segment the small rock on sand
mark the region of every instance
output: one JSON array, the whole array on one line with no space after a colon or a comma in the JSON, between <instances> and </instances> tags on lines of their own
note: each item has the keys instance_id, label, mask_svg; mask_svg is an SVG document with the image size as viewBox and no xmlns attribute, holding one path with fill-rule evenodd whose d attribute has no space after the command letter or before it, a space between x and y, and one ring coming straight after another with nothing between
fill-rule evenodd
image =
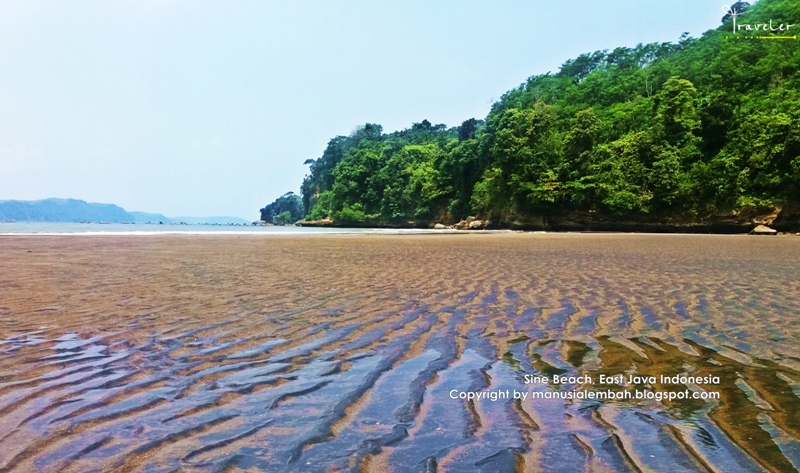
<instances>
[{"instance_id":1,"label":"small rock on sand","mask_svg":"<svg viewBox=\"0 0 800 473\"><path fill-rule=\"evenodd\" d=\"M775 235L777 234L777 230L775 230L764 225L759 225L752 230L751 230L750 234L755 235Z\"/></svg>"}]
</instances>

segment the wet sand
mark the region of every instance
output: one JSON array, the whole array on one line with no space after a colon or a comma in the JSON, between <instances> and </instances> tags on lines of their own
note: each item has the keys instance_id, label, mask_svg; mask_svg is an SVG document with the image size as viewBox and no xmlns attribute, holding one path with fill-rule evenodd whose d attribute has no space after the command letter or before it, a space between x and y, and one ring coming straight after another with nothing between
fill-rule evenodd
<instances>
[{"instance_id":1,"label":"wet sand","mask_svg":"<svg viewBox=\"0 0 800 473\"><path fill-rule=\"evenodd\" d=\"M0 236L0 471L471 471L796 471L800 463L800 237L513 233L448 235L230 236ZM662 391L719 391L720 400L566 400L558 399L471 401L450 398L451 391L601 391L598 385L524 384L524 375L665 375L718 376L720 385L655 385L614 388Z\"/></svg>"}]
</instances>

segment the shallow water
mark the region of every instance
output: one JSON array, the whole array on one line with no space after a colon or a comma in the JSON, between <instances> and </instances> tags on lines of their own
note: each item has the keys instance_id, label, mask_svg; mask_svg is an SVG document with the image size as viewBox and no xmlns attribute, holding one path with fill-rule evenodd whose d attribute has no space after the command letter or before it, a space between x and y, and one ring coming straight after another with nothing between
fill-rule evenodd
<instances>
[{"instance_id":1,"label":"shallow water","mask_svg":"<svg viewBox=\"0 0 800 473\"><path fill-rule=\"evenodd\" d=\"M0 221L0 236L7 235L69 235L73 234L96 235L134 235L139 236L172 234L195 235L262 235L266 236L291 235L374 234L418 234L454 232L450 230L444 231L430 229L355 228L286 226L224 225L190 224L151 224L91 223L51 222L6 222Z\"/></svg>"},{"instance_id":2,"label":"shallow water","mask_svg":"<svg viewBox=\"0 0 800 473\"><path fill-rule=\"evenodd\" d=\"M690 235L468 234L460 235L199 236L2 236L0 247L0 472L11 471L416 471L723 471L796 471L800 465L800 238ZM524 384L525 375L718 376L721 384L610 386L617 391L719 392L719 400L506 399L471 401L450 398L451 391L583 392L608 390L605 385Z\"/></svg>"}]
</instances>

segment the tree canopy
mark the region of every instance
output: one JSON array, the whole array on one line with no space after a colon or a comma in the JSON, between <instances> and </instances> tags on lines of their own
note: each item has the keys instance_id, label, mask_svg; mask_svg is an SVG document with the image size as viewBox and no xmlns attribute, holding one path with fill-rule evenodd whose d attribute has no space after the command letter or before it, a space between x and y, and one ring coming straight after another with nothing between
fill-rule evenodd
<instances>
[{"instance_id":1,"label":"tree canopy","mask_svg":"<svg viewBox=\"0 0 800 473\"><path fill-rule=\"evenodd\" d=\"M300 197L292 192L288 192L260 210L262 221L283 225L294 222L301 219L305 215L303 203Z\"/></svg>"}]
</instances>

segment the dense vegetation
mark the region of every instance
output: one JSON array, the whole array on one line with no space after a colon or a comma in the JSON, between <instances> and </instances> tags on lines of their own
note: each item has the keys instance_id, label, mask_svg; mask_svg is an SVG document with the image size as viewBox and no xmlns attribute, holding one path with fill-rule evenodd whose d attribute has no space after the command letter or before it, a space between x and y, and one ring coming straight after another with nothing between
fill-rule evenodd
<instances>
[{"instance_id":1,"label":"dense vegetation","mask_svg":"<svg viewBox=\"0 0 800 473\"><path fill-rule=\"evenodd\" d=\"M657 221L666 217L692 219L747 208L764 208L800 201L800 55L799 41L746 39L732 34L732 19L726 18L722 26L695 39L684 35L675 43L647 44L585 54L564 63L558 72L533 76L495 103L485 120L470 119L453 128L422 121L403 131L384 133L380 125L367 124L350 135L333 138L319 159L305 161L311 168L301 187L302 202L309 220L330 217L341 223L431 221L455 221L471 214L506 222L536 216L576 214ZM752 6L740 22L800 23L800 2L789 0L764 0Z\"/></svg>"},{"instance_id":2,"label":"dense vegetation","mask_svg":"<svg viewBox=\"0 0 800 473\"><path fill-rule=\"evenodd\" d=\"M260 210L261 220L265 222L281 225L284 225L301 219L305 213L302 201L300 197L292 192L288 192Z\"/></svg>"}]
</instances>

